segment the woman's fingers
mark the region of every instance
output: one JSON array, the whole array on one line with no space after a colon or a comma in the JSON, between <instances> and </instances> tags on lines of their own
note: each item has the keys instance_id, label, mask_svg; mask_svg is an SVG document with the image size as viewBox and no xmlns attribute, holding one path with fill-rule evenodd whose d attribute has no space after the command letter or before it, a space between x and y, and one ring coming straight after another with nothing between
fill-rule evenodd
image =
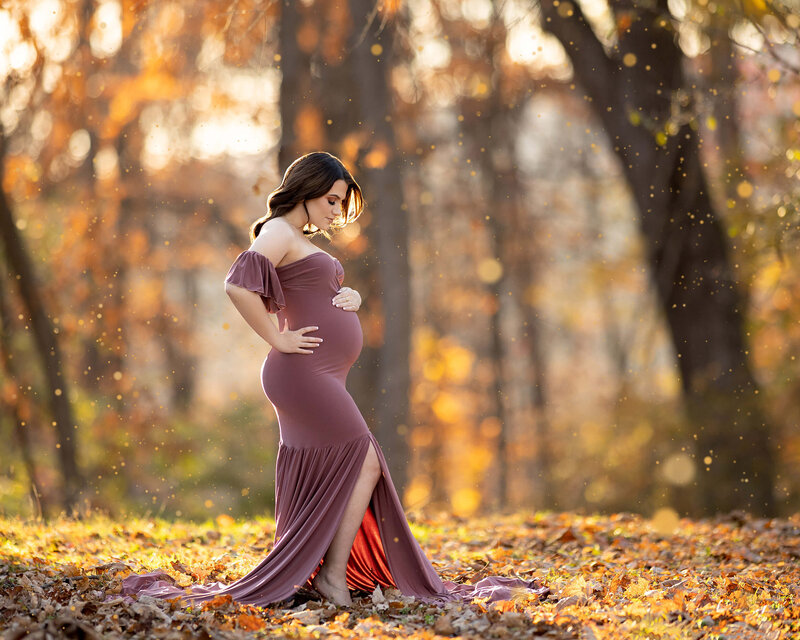
<instances>
[{"instance_id":1,"label":"woman's fingers","mask_svg":"<svg viewBox=\"0 0 800 640\"><path fill-rule=\"evenodd\" d=\"M313 331L320 328L317 326L306 326L308 327L303 327L293 332L298 335L299 341L296 347L296 353L312 354L315 350L304 348L305 347L314 347L319 346L319 344L323 342L323 338L318 336L304 335L309 331Z\"/></svg>"},{"instance_id":2,"label":"woman's fingers","mask_svg":"<svg viewBox=\"0 0 800 640\"><path fill-rule=\"evenodd\" d=\"M318 336L305 335L305 331L313 331L318 329L320 327L314 326L308 326L297 331L301 334L301 342L298 348L300 353L310 354L314 353L314 349L302 348L305 347L317 347L324 339Z\"/></svg>"},{"instance_id":3,"label":"woman's fingers","mask_svg":"<svg viewBox=\"0 0 800 640\"><path fill-rule=\"evenodd\" d=\"M313 331L318 329L318 326L308 326L300 329L296 332L300 335L301 342L299 346L306 347L311 347L316 346L324 340L320 337L316 336L304 335L308 331ZM310 353L313 351L303 351L306 353Z\"/></svg>"}]
</instances>

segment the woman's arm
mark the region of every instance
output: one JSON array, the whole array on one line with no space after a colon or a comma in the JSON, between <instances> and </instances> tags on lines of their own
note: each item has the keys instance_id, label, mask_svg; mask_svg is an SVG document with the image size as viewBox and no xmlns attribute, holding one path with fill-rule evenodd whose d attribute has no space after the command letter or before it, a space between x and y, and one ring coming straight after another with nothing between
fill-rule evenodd
<instances>
[{"instance_id":1,"label":"woman's arm","mask_svg":"<svg viewBox=\"0 0 800 640\"><path fill-rule=\"evenodd\" d=\"M318 346L323 338L305 335L306 332L317 330L317 326L304 327L294 331L280 328L269 318L270 313L265 313L266 308L261 294L226 281L225 290L236 308L253 330L273 347L284 353L314 353L308 348ZM261 233L248 250L263 254L272 264L272 268L284 258L294 239L290 229L281 224L263 226Z\"/></svg>"},{"instance_id":2,"label":"woman's arm","mask_svg":"<svg viewBox=\"0 0 800 640\"><path fill-rule=\"evenodd\" d=\"M259 294L230 283L225 283L225 290L239 313L255 332L273 347L280 349L279 344L281 343L282 335L276 323L272 320L263 303Z\"/></svg>"},{"instance_id":3,"label":"woman's arm","mask_svg":"<svg viewBox=\"0 0 800 640\"><path fill-rule=\"evenodd\" d=\"M225 291L242 317L255 332L272 346L278 349L282 336L276 322L271 319L271 314L265 312L265 305L258 293L230 283L225 282ZM249 249L263 254L271 261L273 265L277 265L285 256L293 238L289 229L281 224L263 225L261 232Z\"/></svg>"}]
</instances>

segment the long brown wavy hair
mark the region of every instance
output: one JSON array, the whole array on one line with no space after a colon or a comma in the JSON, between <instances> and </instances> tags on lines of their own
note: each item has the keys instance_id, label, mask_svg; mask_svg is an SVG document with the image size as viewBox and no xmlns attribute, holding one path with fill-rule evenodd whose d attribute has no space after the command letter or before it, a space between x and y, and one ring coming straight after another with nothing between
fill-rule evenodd
<instances>
[{"instance_id":1,"label":"long brown wavy hair","mask_svg":"<svg viewBox=\"0 0 800 640\"><path fill-rule=\"evenodd\" d=\"M294 160L286 170L281 184L269 194L267 201L267 213L252 224L250 228L250 238L251 242L257 237L263 225L267 220L285 215L297 204L327 194L336 180L343 179L347 185L346 195L342 203L342 217L337 216L330 226L340 228L358 218L366 204L359 186L340 159L328 152L317 151L305 154ZM330 234L308 222L303 228L303 234L310 236L321 233L330 240Z\"/></svg>"}]
</instances>

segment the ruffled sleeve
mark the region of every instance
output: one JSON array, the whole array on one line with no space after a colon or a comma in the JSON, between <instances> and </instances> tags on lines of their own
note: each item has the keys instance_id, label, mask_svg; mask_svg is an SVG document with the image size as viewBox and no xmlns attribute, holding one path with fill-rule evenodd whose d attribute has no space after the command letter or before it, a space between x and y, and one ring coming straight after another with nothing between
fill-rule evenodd
<instances>
[{"instance_id":1,"label":"ruffled sleeve","mask_svg":"<svg viewBox=\"0 0 800 640\"><path fill-rule=\"evenodd\" d=\"M239 254L231 266L225 279L225 283L229 283L259 293L266 308L271 313L276 313L286 307L283 291L274 265L264 254L253 250L245 250Z\"/></svg>"}]
</instances>

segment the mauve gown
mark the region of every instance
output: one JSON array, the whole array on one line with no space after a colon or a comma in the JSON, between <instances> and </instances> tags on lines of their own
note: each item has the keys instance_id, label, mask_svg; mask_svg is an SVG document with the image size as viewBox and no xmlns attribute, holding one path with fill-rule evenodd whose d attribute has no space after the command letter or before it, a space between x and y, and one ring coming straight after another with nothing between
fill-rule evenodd
<instances>
[{"instance_id":1,"label":"mauve gown","mask_svg":"<svg viewBox=\"0 0 800 640\"><path fill-rule=\"evenodd\" d=\"M310 587L340 522L370 443L374 445L382 470L351 551L346 574L348 587L372 592L376 585L394 588L431 604L455 600L469 601L474 597L489 597L489 601L509 598L513 587L524 587L542 595L550 590L537 581L490 575L472 586L441 580L412 534L380 447L345 386L347 374L359 355L363 340L358 314L334 306L331 301L343 282L344 270L339 261L321 250L277 268L264 254L250 249L241 252L229 269L225 281L260 294L268 312L277 314L281 328L286 320L291 330L312 325L320 328L307 334L324 338L311 354L269 351L261 370L262 386L278 417L280 438L276 460L275 491L276 534L273 549L248 574L227 585L217 582L183 588L172 584L172 578L161 570L124 577L122 596L147 595L162 598L181 598L185 605L229 593L237 602L264 606L287 599L301 587Z\"/></svg>"}]
</instances>

